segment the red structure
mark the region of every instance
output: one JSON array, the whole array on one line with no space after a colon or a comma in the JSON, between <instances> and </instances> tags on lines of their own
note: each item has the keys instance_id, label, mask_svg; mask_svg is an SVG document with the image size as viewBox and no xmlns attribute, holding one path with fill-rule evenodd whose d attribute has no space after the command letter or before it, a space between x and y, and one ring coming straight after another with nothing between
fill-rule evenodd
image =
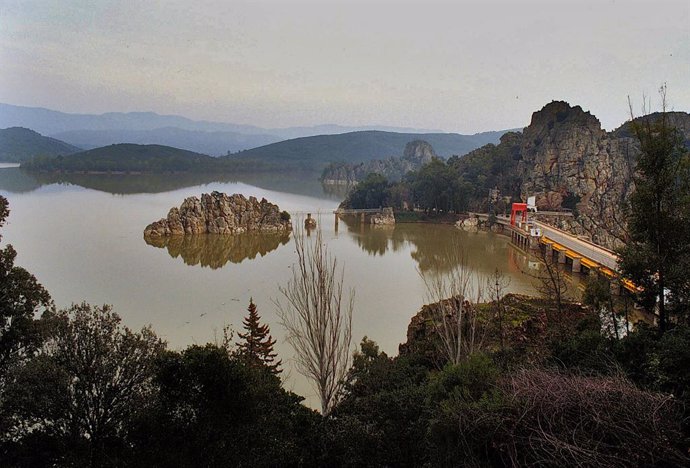
<instances>
[{"instance_id":1,"label":"red structure","mask_svg":"<svg viewBox=\"0 0 690 468\"><path fill-rule=\"evenodd\" d=\"M523 223L527 221L527 215L528 211L527 207L527 203L513 203L511 211L511 225L515 226L517 217L520 217L520 219Z\"/></svg>"}]
</instances>

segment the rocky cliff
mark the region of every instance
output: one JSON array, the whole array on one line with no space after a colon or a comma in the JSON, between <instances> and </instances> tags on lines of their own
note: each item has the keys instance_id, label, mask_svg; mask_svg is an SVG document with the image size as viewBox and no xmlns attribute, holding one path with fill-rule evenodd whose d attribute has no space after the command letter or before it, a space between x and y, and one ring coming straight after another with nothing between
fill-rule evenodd
<instances>
[{"instance_id":1,"label":"rocky cliff","mask_svg":"<svg viewBox=\"0 0 690 468\"><path fill-rule=\"evenodd\" d=\"M568 228L576 234L588 236L595 242L613 248L625 241L625 228L623 207L634 187L633 177L636 159L639 154L639 146L626 124L611 132L603 130L598 119L578 106L572 106L562 101L554 101L533 114L530 125L525 128L522 134L514 133L510 141L476 150L460 160L458 164L461 168L466 157L468 162L478 157L500 159L506 152L513 155L502 170L506 175L514 175L519 182L519 194L515 188L500 187L502 194L524 199L531 195L536 195L538 209L547 210L569 208L574 210L575 215ZM690 114L679 112L668 113L670 122L685 134L686 141L690 141Z\"/></svg>"},{"instance_id":2,"label":"rocky cliff","mask_svg":"<svg viewBox=\"0 0 690 468\"><path fill-rule=\"evenodd\" d=\"M271 203L264 199L259 201L254 197L246 198L241 194L228 195L214 191L210 194L202 194L201 199L194 197L186 198L179 208L173 207L165 218L148 225L144 232L144 237L158 237L201 234L239 234L252 231L265 232L286 232L292 229L289 214L280 211L277 205Z\"/></svg>"},{"instance_id":3,"label":"rocky cliff","mask_svg":"<svg viewBox=\"0 0 690 468\"><path fill-rule=\"evenodd\" d=\"M388 180L395 181L399 180L408 172L419 169L437 156L429 143L421 140L415 140L406 144L402 157L393 157L383 160L374 160L357 164L335 163L330 164L324 171L321 180L327 184L342 184L353 185L362 180L370 173L376 173L384 175Z\"/></svg>"}]
</instances>

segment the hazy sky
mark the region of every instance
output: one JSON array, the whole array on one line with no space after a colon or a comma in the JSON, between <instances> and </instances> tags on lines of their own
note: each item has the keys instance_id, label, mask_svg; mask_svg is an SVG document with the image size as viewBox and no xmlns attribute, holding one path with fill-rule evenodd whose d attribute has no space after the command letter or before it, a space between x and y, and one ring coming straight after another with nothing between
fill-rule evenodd
<instances>
[{"instance_id":1,"label":"hazy sky","mask_svg":"<svg viewBox=\"0 0 690 468\"><path fill-rule=\"evenodd\" d=\"M309 1L200 1L0 0L0 102L45 107L70 112L144 111L179 114L194 118L279 127L325 123L406 126L467 133L525 126L533 112L554 99L566 100L598 115L605 129L616 127L627 118L627 95L639 104L643 93L656 99L658 85L667 82L670 105L676 110L690 111L690 0L664 1L451 1Z\"/></svg>"}]
</instances>

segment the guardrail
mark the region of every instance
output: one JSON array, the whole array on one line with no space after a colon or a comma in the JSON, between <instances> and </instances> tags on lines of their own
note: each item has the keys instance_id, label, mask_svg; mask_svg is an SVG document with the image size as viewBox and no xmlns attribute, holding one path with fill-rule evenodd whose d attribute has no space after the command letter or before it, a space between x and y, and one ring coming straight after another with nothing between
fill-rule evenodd
<instances>
[{"instance_id":1,"label":"guardrail","mask_svg":"<svg viewBox=\"0 0 690 468\"><path fill-rule=\"evenodd\" d=\"M358 214L365 213L363 214L372 213L379 213L383 211L383 208L378 208L374 209L339 209L334 211L333 213L336 214Z\"/></svg>"}]
</instances>

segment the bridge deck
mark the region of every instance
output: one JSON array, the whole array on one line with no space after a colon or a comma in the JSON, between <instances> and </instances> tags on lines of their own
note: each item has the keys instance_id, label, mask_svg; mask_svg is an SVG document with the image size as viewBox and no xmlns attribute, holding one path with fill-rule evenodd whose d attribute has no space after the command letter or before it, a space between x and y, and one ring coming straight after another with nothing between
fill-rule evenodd
<instances>
[{"instance_id":1,"label":"bridge deck","mask_svg":"<svg viewBox=\"0 0 690 468\"><path fill-rule=\"evenodd\" d=\"M363 214L379 213L383 211L383 209L381 208L377 208L375 209L338 209L333 212L335 214L360 214L365 213Z\"/></svg>"}]
</instances>

